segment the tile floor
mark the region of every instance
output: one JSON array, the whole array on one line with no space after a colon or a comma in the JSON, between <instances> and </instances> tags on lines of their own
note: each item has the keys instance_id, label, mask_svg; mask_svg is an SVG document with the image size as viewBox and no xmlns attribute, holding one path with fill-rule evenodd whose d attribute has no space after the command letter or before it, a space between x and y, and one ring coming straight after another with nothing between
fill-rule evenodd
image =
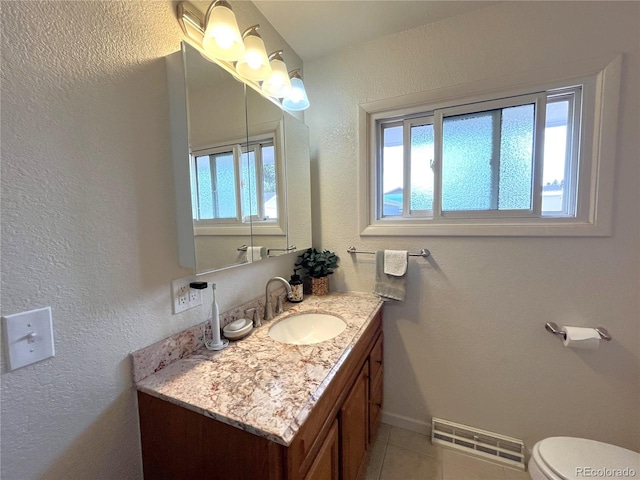
<instances>
[{"instance_id":1,"label":"tile floor","mask_svg":"<svg viewBox=\"0 0 640 480\"><path fill-rule=\"evenodd\" d=\"M529 475L524 472L469 456L454 450L431 444L430 437L382 423L379 429L375 440L369 449L366 468L360 480L523 480L530 480Z\"/></svg>"}]
</instances>

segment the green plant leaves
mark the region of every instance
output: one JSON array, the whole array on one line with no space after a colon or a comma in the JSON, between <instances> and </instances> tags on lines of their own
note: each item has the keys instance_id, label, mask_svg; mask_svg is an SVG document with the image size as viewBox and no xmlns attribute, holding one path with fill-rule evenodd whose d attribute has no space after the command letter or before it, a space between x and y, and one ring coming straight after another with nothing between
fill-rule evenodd
<instances>
[{"instance_id":1,"label":"green plant leaves","mask_svg":"<svg viewBox=\"0 0 640 480\"><path fill-rule=\"evenodd\" d=\"M334 269L338 267L339 258L335 253L328 250L325 250L321 252L314 248L309 248L298 257L295 266L303 268L307 271L308 275L315 278L320 278L332 274Z\"/></svg>"}]
</instances>

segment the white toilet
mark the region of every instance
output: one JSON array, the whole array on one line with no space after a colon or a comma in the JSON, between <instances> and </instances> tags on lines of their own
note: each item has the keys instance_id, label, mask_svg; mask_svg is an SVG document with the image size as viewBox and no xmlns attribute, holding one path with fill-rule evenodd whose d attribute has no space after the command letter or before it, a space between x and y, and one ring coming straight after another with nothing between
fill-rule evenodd
<instances>
[{"instance_id":1,"label":"white toilet","mask_svg":"<svg viewBox=\"0 0 640 480\"><path fill-rule=\"evenodd\" d=\"M592 478L601 479L629 479L640 478L640 454L623 448L592 440L568 437L551 437L534 444L532 455L528 465L529 474L533 480L575 480Z\"/></svg>"}]
</instances>

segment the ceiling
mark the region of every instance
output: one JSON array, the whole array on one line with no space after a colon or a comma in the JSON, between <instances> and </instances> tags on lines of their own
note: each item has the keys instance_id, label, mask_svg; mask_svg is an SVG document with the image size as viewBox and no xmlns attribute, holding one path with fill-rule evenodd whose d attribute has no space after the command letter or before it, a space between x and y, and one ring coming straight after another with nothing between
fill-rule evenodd
<instances>
[{"instance_id":1,"label":"ceiling","mask_svg":"<svg viewBox=\"0 0 640 480\"><path fill-rule=\"evenodd\" d=\"M461 1L453 0L441 1L419 0L252 0L256 6L300 57L306 61L361 43L483 8L496 3L495 1Z\"/></svg>"}]
</instances>

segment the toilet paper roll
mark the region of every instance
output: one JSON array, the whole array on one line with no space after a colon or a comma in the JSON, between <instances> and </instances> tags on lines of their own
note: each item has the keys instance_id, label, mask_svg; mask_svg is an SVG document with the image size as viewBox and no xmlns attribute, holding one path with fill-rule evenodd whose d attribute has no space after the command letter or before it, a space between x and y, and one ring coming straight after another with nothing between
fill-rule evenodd
<instances>
[{"instance_id":1,"label":"toilet paper roll","mask_svg":"<svg viewBox=\"0 0 640 480\"><path fill-rule=\"evenodd\" d=\"M563 341L564 346L572 348L594 350L598 348L601 338L598 332L593 328L563 326L560 331L565 332L566 337Z\"/></svg>"}]
</instances>

